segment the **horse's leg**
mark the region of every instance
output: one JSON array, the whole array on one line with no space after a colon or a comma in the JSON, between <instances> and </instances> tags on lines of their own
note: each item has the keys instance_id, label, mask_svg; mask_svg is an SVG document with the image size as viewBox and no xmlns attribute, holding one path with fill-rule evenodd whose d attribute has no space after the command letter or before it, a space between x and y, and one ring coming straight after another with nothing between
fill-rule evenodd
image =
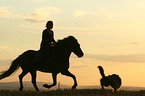
<instances>
[{"instance_id":1,"label":"horse's leg","mask_svg":"<svg viewBox=\"0 0 145 96\"><path fill-rule=\"evenodd\" d=\"M53 84L51 85L44 84L43 87L48 88L48 89L56 85L57 83L57 79L56 81L57 75L57 73L52 73L53 80Z\"/></svg>"},{"instance_id":2,"label":"horse's leg","mask_svg":"<svg viewBox=\"0 0 145 96\"><path fill-rule=\"evenodd\" d=\"M28 73L28 71L24 71L24 69L20 75L19 74L19 78L20 86L19 91L22 91L23 89L23 84L22 80L24 76Z\"/></svg>"},{"instance_id":3,"label":"horse's leg","mask_svg":"<svg viewBox=\"0 0 145 96\"><path fill-rule=\"evenodd\" d=\"M104 91L104 87L101 81L101 86Z\"/></svg>"},{"instance_id":4,"label":"horse's leg","mask_svg":"<svg viewBox=\"0 0 145 96\"><path fill-rule=\"evenodd\" d=\"M36 90L36 91L40 91L39 90L36 83L36 70L32 71L30 73L32 77L32 83L34 87Z\"/></svg>"},{"instance_id":5,"label":"horse's leg","mask_svg":"<svg viewBox=\"0 0 145 96\"><path fill-rule=\"evenodd\" d=\"M72 77L74 81L74 86L73 84L72 89L76 89L77 85L78 85L76 79L76 77L71 73L67 70L60 73L63 75L64 75Z\"/></svg>"}]
</instances>

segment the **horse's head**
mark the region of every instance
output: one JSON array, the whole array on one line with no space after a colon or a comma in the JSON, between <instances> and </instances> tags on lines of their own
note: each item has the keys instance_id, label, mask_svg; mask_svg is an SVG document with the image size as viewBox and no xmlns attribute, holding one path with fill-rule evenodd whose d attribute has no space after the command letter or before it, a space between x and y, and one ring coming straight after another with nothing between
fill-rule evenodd
<instances>
[{"instance_id":1,"label":"horse's head","mask_svg":"<svg viewBox=\"0 0 145 96\"><path fill-rule=\"evenodd\" d=\"M77 39L72 36L69 36L68 39L69 42L68 42L72 53L73 51L75 55L76 54L78 57L82 57L84 54L80 47L80 45L77 40Z\"/></svg>"}]
</instances>

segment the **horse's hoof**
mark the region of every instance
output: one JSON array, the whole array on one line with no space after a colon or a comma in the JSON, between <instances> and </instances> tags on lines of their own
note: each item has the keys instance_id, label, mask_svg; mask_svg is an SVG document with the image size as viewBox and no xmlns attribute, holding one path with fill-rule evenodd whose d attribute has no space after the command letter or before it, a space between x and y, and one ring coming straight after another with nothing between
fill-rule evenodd
<instances>
[{"instance_id":1,"label":"horse's hoof","mask_svg":"<svg viewBox=\"0 0 145 96\"><path fill-rule=\"evenodd\" d=\"M38 89L35 90L38 92L40 92L40 90Z\"/></svg>"},{"instance_id":2,"label":"horse's hoof","mask_svg":"<svg viewBox=\"0 0 145 96\"><path fill-rule=\"evenodd\" d=\"M76 89L76 86L72 86L71 90L72 88L72 90Z\"/></svg>"},{"instance_id":3,"label":"horse's hoof","mask_svg":"<svg viewBox=\"0 0 145 96\"><path fill-rule=\"evenodd\" d=\"M19 88L20 93L23 89L24 88Z\"/></svg>"},{"instance_id":4,"label":"horse's hoof","mask_svg":"<svg viewBox=\"0 0 145 96\"><path fill-rule=\"evenodd\" d=\"M44 84L43 87L48 88L48 89L52 87L51 86L46 84Z\"/></svg>"},{"instance_id":5,"label":"horse's hoof","mask_svg":"<svg viewBox=\"0 0 145 96\"><path fill-rule=\"evenodd\" d=\"M74 90L72 89L76 89L77 85L78 84L74 84L71 89Z\"/></svg>"},{"instance_id":6,"label":"horse's hoof","mask_svg":"<svg viewBox=\"0 0 145 96\"><path fill-rule=\"evenodd\" d=\"M46 84L44 84L43 87L47 88L49 86Z\"/></svg>"}]
</instances>

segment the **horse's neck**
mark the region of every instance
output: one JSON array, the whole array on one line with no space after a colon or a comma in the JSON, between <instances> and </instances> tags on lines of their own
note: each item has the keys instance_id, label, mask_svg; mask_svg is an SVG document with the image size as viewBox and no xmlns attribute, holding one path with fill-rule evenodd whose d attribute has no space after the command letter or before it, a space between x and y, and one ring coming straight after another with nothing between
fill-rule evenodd
<instances>
[{"instance_id":1,"label":"horse's neck","mask_svg":"<svg viewBox=\"0 0 145 96\"><path fill-rule=\"evenodd\" d=\"M66 52L66 57L68 57L69 58L71 54L71 52Z\"/></svg>"},{"instance_id":2,"label":"horse's neck","mask_svg":"<svg viewBox=\"0 0 145 96\"><path fill-rule=\"evenodd\" d=\"M62 56L64 56L69 58L71 54L71 51L69 49L65 48L58 48L57 53Z\"/></svg>"}]
</instances>

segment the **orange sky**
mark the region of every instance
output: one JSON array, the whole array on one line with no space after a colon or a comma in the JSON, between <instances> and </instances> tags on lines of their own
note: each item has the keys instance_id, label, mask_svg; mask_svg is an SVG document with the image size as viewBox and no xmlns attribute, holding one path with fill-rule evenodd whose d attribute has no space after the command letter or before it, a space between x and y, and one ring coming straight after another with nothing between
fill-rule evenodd
<instances>
[{"instance_id":1,"label":"orange sky","mask_svg":"<svg viewBox=\"0 0 145 96\"><path fill-rule=\"evenodd\" d=\"M54 1L46 0L16 0L10 1L4 0L0 2L0 54L0 71L6 70L9 66L9 63L13 60L19 55L25 51L30 49L34 50L38 50L40 45L42 32L45 28L45 23L49 20L53 20L54 24L55 39L57 40L72 35L76 37L81 45L81 47L85 54L84 58L78 58L73 55L70 59L71 66L70 67L70 71L76 75L79 85L100 85L99 80L101 77L97 68L98 64L104 67L106 75L109 75L115 73L121 77L123 82L123 86L138 86L145 87L145 79L144 75L145 71L145 50L145 30L144 26L145 22L145 0L116 0L118 1L110 0L94 0L90 1L78 0L69 1L63 0L52 0ZM38 72L38 76L37 81L52 82L51 75ZM72 79L64 76L59 75L58 80L64 84L73 84ZM5 82L18 81L18 76L20 73L20 69L16 74L12 76L2 80L0 82ZM30 81L30 77L29 75L24 78L24 81Z\"/></svg>"}]
</instances>

